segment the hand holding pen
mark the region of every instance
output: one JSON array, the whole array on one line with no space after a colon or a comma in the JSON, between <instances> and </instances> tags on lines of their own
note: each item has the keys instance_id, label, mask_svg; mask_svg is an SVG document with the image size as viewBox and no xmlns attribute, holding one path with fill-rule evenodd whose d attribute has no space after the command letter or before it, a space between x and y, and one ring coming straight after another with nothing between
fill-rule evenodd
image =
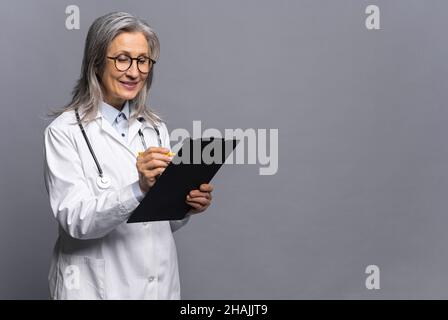
<instances>
[{"instance_id":1,"label":"hand holding pen","mask_svg":"<svg viewBox=\"0 0 448 320\"><path fill-rule=\"evenodd\" d=\"M143 152L139 152L136 165L139 175L139 182L142 192L146 193L153 186L156 181L157 177L162 174L165 169L171 161L174 155L169 149L161 147L151 147Z\"/></svg>"}]
</instances>

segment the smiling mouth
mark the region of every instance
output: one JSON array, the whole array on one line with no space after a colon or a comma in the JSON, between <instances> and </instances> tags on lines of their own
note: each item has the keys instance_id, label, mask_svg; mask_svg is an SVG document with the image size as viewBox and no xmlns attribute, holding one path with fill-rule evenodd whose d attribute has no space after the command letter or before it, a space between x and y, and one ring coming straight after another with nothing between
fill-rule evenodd
<instances>
[{"instance_id":1,"label":"smiling mouth","mask_svg":"<svg viewBox=\"0 0 448 320\"><path fill-rule=\"evenodd\" d=\"M127 89L135 89L137 87L138 83L139 82L131 82L119 81L122 85L124 87Z\"/></svg>"}]
</instances>

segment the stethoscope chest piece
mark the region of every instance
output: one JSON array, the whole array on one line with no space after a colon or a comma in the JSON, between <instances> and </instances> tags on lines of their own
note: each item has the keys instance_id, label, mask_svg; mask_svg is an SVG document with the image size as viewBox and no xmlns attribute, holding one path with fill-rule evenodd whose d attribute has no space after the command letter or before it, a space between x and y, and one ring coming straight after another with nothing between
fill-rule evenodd
<instances>
[{"instance_id":1,"label":"stethoscope chest piece","mask_svg":"<svg viewBox=\"0 0 448 320\"><path fill-rule=\"evenodd\" d=\"M101 189L108 189L110 187L111 183L110 179L108 177L102 176L103 177L99 176L97 178L97 186Z\"/></svg>"}]
</instances>

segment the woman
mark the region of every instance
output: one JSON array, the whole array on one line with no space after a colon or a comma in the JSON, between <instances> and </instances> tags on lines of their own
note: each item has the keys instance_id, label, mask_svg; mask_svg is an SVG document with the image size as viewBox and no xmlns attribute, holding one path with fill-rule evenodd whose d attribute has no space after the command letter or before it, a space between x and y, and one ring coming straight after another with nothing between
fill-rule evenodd
<instances>
[{"instance_id":1,"label":"woman","mask_svg":"<svg viewBox=\"0 0 448 320\"><path fill-rule=\"evenodd\" d=\"M95 20L87 34L81 76L73 92L73 100L57 116L45 130L45 180L53 213L59 224L59 236L54 249L49 275L50 294L52 299L180 299L180 291L176 248L172 233L186 223L192 214L203 212L211 204L212 185L202 184L198 190L192 190L185 200L192 208L184 220L126 224L128 218L171 160L169 136L166 126L159 117L145 107L147 96L151 85L155 64L159 56L159 44L156 34L146 23L127 13L119 12L105 15Z\"/></svg>"}]
</instances>

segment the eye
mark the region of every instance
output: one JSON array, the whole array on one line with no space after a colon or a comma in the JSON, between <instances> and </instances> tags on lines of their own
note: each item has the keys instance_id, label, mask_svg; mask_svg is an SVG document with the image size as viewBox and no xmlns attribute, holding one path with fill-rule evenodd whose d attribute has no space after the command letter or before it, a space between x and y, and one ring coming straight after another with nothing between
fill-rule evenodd
<instances>
[{"instance_id":1,"label":"eye","mask_svg":"<svg viewBox=\"0 0 448 320\"><path fill-rule=\"evenodd\" d=\"M118 61L120 62L124 62L129 61L129 57L128 57L124 55L119 55L117 58Z\"/></svg>"},{"instance_id":2,"label":"eye","mask_svg":"<svg viewBox=\"0 0 448 320\"><path fill-rule=\"evenodd\" d=\"M138 58L138 63L141 64L146 64L149 60L149 59L145 57L142 57Z\"/></svg>"}]
</instances>

